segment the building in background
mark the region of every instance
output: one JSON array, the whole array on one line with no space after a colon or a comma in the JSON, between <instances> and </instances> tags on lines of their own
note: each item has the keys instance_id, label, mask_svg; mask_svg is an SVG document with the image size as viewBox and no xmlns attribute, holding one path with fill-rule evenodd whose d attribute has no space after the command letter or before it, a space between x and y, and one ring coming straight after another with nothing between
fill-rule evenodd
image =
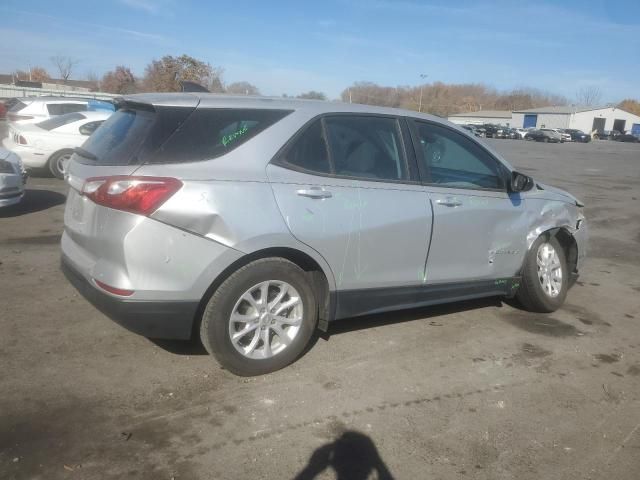
<instances>
[{"instance_id":1,"label":"building in background","mask_svg":"<svg viewBox=\"0 0 640 480\"><path fill-rule=\"evenodd\" d=\"M453 123L461 125L468 124L474 125L491 124L505 126L512 126L512 111L486 110L481 110L476 112L469 112L451 115L447 119Z\"/></svg>"},{"instance_id":2,"label":"building in background","mask_svg":"<svg viewBox=\"0 0 640 480\"><path fill-rule=\"evenodd\" d=\"M513 112L511 127L536 128L568 128L581 130L587 133L594 131L600 132L614 130L622 132L628 131L640 135L640 116L625 111L615 107L583 108L572 106L551 106Z\"/></svg>"}]
</instances>

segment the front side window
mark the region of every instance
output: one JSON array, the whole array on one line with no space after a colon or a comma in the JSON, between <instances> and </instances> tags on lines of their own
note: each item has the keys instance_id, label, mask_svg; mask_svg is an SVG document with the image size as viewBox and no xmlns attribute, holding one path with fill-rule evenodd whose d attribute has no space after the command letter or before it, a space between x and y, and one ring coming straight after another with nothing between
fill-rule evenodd
<instances>
[{"instance_id":1,"label":"front side window","mask_svg":"<svg viewBox=\"0 0 640 480\"><path fill-rule=\"evenodd\" d=\"M505 188L502 169L494 159L478 145L471 140L450 129L433 124L415 122L421 153L422 171L426 177L427 183L445 187L460 188L501 189Z\"/></svg>"}]
</instances>

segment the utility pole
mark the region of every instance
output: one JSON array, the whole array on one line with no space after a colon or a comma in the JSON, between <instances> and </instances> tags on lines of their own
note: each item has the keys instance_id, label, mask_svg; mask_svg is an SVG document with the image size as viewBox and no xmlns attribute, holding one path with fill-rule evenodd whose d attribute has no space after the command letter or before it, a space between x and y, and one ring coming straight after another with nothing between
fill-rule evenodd
<instances>
[{"instance_id":1,"label":"utility pole","mask_svg":"<svg viewBox=\"0 0 640 480\"><path fill-rule=\"evenodd\" d=\"M424 79L425 79L429 76L426 74L420 74L420 77L423 82L421 82L420 88L419 107L419 111L421 114L422 103L423 93Z\"/></svg>"}]
</instances>

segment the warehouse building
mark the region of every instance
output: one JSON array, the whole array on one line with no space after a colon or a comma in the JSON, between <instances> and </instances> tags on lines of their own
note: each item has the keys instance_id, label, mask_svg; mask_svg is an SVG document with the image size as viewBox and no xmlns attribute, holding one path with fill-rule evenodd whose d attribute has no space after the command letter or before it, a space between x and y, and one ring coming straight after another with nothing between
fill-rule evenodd
<instances>
[{"instance_id":1,"label":"warehouse building","mask_svg":"<svg viewBox=\"0 0 640 480\"><path fill-rule=\"evenodd\" d=\"M640 134L640 116L625 111L614 107L590 108L583 108L568 106L551 106L517 111L513 111L511 126L527 128L566 128L582 130L587 133L594 131L605 131L616 130L622 132L628 131L634 134Z\"/></svg>"},{"instance_id":2,"label":"warehouse building","mask_svg":"<svg viewBox=\"0 0 640 480\"><path fill-rule=\"evenodd\" d=\"M476 112L469 112L452 115L448 117L448 120L453 123L461 125L468 124L474 125L491 124L506 126L512 124L512 111L485 110L481 110Z\"/></svg>"}]
</instances>

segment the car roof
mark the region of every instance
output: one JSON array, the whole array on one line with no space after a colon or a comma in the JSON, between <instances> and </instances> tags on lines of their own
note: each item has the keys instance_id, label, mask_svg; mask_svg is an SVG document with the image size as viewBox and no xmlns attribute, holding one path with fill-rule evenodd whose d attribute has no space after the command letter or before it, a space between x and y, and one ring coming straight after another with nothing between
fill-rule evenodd
<instances>
[{"instance_id":1,"label":"car roof","mask_svg":"<svg viewBox=\"0 0 640 480\"><path fill-rule=\"evenodd\" d=\"M126 102L147 104L155 106L173 106L211 108L276 109L302 111L313 114L334 113L351 113L384 114L398 116L408 116L447 123L446 119L410 110L359 104L318 100L296 99L276 97L238 96L221 94L201 93L154 93L127 95L121 98Z\"/></svg>"}]
</instances>

